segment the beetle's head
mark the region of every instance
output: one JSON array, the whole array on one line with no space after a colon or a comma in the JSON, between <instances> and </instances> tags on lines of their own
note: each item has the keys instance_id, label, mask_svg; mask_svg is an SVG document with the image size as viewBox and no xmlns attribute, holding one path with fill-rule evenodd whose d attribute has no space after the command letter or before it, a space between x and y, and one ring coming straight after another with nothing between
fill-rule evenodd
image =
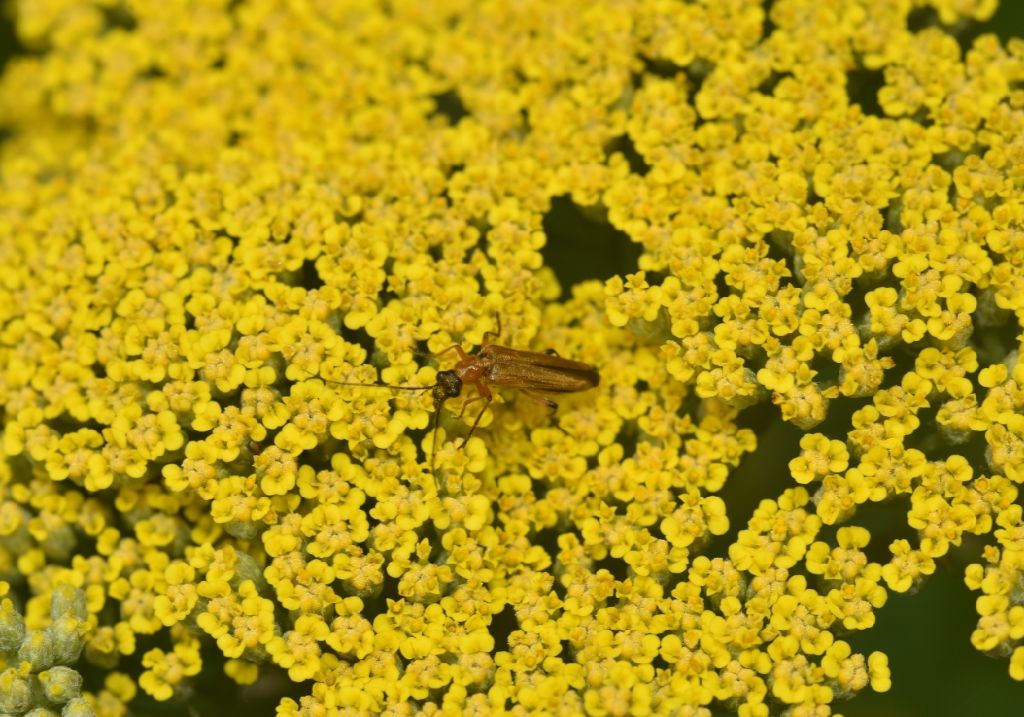
<instances>
[{"instance_id":1,"label":"beetle's head","mask_svg":"<svg viewBox=\"0 0 1024 717\"><path fill-rule=\"evenodd\" d=\"M457 397L461 394L462 386L462 381L454 370L445 370L437 373L437 382L433 388L432 395L435 405L435 410L439 410L441 406L447 399Z\"/></svg>"}]
</instances>

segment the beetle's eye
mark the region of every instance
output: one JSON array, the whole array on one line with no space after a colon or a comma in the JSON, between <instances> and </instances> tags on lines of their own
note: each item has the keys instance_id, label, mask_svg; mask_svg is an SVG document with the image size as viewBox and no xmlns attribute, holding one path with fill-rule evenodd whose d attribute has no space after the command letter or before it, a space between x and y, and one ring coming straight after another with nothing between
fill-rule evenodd
<instances>
[{"instance_id":1,"label":"beetle's eye","mask_svg":"<svg viewBox=\"0 0 1024 717\"><path fill-rule=\"evenodd\" d=\"M461 391L461 380L457 379L449 386L448 395L450 397L456 397L460 395Z\"/></svg>"}]
</instances>

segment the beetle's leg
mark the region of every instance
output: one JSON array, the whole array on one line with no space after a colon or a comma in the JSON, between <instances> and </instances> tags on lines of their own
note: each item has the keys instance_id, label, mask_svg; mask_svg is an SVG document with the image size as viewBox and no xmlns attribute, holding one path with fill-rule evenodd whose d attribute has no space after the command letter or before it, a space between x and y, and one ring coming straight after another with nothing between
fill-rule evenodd
<instances>
[{"instance_id":1,"label":"beetle's leg","mask_svg":"<svg viewBox=\"0 0 1024 717\"><path fill-rule=\"evenodd\" d=\"M486 403L478 414L469 432L462 440L457 448L462 448L473 434L486 410L493 399L493 395L486 385L481 382L476 382L474 385L478 392L478 398L485 399Z\"/></svg>"},{"instance_id":2,"label":"beetle's leg","mask_svg":"<svg viewBox=\"0 0 1024 717\"><path fill-rule=\"evenodd\" d=\"M461 419L464 415L467 407L471 404L483 399L488 398L481 394L478 388L478 395L465 401L464 402L461 410L458 417Z\"/></svg>"},{"instance_id":3,"label":"beetle's leg","mask_svg":"<svg viewBox=\"0 0 1024 717\"><path fill-rule=\"evenodd\" d=\"M469 357L459 344L454 344L439 352L426 355L435 359L442 357L441 356L454 350L458 353L460 360L465 360Z\"/></svg>"},{"instance_id":4,"label":"beetle's leg","mask_svg":"<svg viewBox=\"0 0 1024 717\"><path fill-rule=\"evenodd\" d=\"M488 331L484 333L481 347L486 346L491 343L492 337L499 338L502 332L500 312L495 314L496 330L494 331Z\"/></svg>"},{"instance_id":5,"label":"beetle's leg","mask_svg":"<svg viewBox=\"0 0 1024 717\"><path fill-rule=\"evenodd\" d=\"M553 411L557 409L558 405L556 402L546 397L527 389L520 389L520 391L523 395Z\"/></svg>"}]
</instances>

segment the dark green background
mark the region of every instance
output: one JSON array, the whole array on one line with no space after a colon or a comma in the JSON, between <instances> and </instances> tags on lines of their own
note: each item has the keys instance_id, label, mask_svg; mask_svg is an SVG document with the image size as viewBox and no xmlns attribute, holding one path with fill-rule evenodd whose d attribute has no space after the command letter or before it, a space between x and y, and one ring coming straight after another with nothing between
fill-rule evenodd
<instances>
[{"instance_id":1,"label":"dark green background","mask_svg":"<svg viewBox=\"0 0 1024 717\"><path fill-rule=\"evenodd\" d=\"M882 650L889 655L893 678L892 691L879 695L867 690L850 702L833 705L847 717L900 717L972 715L983 717L1024 715L1024 685L1008 678L1008 659L990 659L971 648L970 637L977 618L974 608L974 594L962 583L964 566L979 561L983 540L973 539L946 557L920 593L912 596L891 595L873 630L846 637L858 651ZM551 240L544 256L566 287L589 278L601 278L636 270L637 249L616 232L584 215L568 200L558 200L544 223ZM796 454L799 432L767 415L758 422L760 448L743 462L723 492L734 528L744 525L760 498L775 496L791 484L786 463ZM964 28L959 35L965 44L982 32L995 32L1004 38L1024 35L1024 0L1004 0L998 14L988 24ZM857 522L871 528L874 542L887 542L900 534L887 535L887 526L905 525L905 505L891 505L858 512ZM19 51L8 19L0 19L0 65ZM193 714L216 714L218 710L216 693L206 694L193 702ZM184 713L168 705L151 706L161 713ZM975 462L976 473L985 471L984 465ZM220 694L230 700L231 689ZM254 716L264 710L249 708Z\"/></svg>"}]
</instances>

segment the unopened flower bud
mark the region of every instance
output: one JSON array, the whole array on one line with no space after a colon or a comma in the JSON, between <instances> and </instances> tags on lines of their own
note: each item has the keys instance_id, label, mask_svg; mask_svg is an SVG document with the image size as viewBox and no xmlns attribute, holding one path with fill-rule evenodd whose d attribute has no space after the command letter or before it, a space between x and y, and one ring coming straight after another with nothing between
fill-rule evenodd
<instances>
[{"instance_id":1,"label":"unopened flower bud","mask_svg":"<svg viewBox=\"0 0 1024 717\"><path fill-rule=\"evenodd\" d=\"M84 621L88 616L85 593L80 589L68 583L62 583L55 586L52 595L50 611L50 615L53 620L68 616Z\"/></svg>"},{"instance_id":2,"label":"unopened flower bud","mask_svg":"<svg viewBox=\"0 0 1024 717\"><path fill-rule=\"evenodd\" d=\"M25 662L29 663L33 672L44 670L56 664L56 651L54 647L53 640L49 630L29 630L18 651L18 659Z\"/></svg>"},{"instance_id":3,"label":"unopened flower bud","mask_svg":"<svg viewBox=\"0 0 1024 717\"><path fill-rule=\"evenodd\" d=\"M61 717L96 717L95 711L90 703L83 698L78 697L65 704L61 713Z\"/></svg>"},{"instance_id":4,"label":"unopened flower bud","mask_svg":"<svg viewBox=\"0 0 1024 717\"><path fill-rule=\"evenodd\" d=\"M50 635L55 657L53 664L73 664L79 657L84 647L83 621L69 615L55 620L46 630Z\"/></svg>"},{"instance_id":5,"label":"unopened flower bud","mask_svg":"<svg viewBox=\"0 0 1024 717\"><path fill-rule=\"evenodd\" d=\"M15 609L13 602L9 599L5 599L0 602L0 653L11 655L17 652L25 637L24 617Z\"/></svg>"},{"instance_id":6,"label":"unopened flower bud","mask_svg":"<svg viewBox=\"0 0 1024 717\"><path fill-rule=\"evenodd\" d=\"M44 694L48 700L57 704L63 704L80 695L82 684L82 676L72 668L64 666L56 666L48 670L41 672L38 677L43 689Z\"/></svg>"},{"instance_id":7,"label":"unopened flower bud","mask_svg":"<svg viewBox=\"0 0 1024 717\"><path fill-rule=\"evenodd\" d=\"M20 715L27 711L33 703L33 695L31 678L25 665L9 668L0 673L0 712Z\"/></svg>"}]
</instances>

